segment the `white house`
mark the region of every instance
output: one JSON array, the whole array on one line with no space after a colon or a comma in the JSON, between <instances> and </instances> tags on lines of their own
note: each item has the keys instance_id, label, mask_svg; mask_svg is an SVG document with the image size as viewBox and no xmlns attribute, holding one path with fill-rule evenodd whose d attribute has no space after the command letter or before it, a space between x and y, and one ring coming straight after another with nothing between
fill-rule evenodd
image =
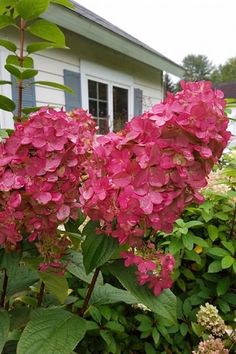
<instances>
[{"instance_id":1,"label":"white house","mask_svg":"<svg viewBox=\"0 0 236 354\"><path fill-rule=\"evenodd\" d=\"M40 70L36 80L52 81L70 86L74 90L75 96L56 89L33 85L24 92L24 106L40 106L51 105L57 107L65 106L67 110L77 107L82 107L89 110L97 121L101 133L111 130L119 130L127 120L147 109L155 103L159 102L163 97L162 75L164 71L180 77L184 74L183 68L153 49L87 9L75 3L74 9L68 9L58 5L51 5L47 13L42 17L59 25L64 32L69 50L54 49L40 52L32 56L35 68ZM10 74L3 68L8 54L7 50L0 47L0 80L11 80ZM13 125L12 114L1 111L0 123L2 128L11 128ZM0 93L16 100L17 96L13 85L1 85ZM12 29L1 32L0 37L17 41L17 35ZM159 33L156 38L158 43L158 36L163 35Z\"/></svg>"}]
</instances>

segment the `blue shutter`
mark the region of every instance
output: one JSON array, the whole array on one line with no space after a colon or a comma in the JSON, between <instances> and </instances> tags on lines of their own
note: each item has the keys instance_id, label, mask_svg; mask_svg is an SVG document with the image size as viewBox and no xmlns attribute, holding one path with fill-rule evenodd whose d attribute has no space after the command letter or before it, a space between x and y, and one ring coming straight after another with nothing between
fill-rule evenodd
<instances>
[{"instance_id":1,"label":"blue shutter","mask_svg":"<svg viewBox=\"0 0 236 354\"><path fill-rule=\"evenodd\" d=\"M80 73L75 72L67 70L64 70L64 81L65 85L71 88L74 92L74 94L72 94L65 92L65 101L66 111L70 111L76 108L80 108L82 107L81 90L81 77Z\"/></svg>"},{"instance_id":2,"label":"blue shutter","mask_svg":"<svg viewBox=\"0 0 236 354\"><path fill-rule=\"evenodd\" d=\"M30 107L34 107L36 106L35 89L35 85L29 85L32 84L34 82L34 78L31 78L29 79L23 81L24 90L23 88L23 93L22 108ZM18 106L18 84L15 77L12 75L11 74L12 88L12 100L15 102L16 106L15 112L17 112Z\"/></svg>"},{"instance_id":3,"label":"blue shutter","mask_svg":"<svg viewBox=\"0 0 236 354\"><path fill-rule=\"evenodd\" d=\"M142 114L143 112L142 113L143 101L143 92L142 90L138 88L134 88L134 116L137 116Z\"/></svg>"}]
</instances>

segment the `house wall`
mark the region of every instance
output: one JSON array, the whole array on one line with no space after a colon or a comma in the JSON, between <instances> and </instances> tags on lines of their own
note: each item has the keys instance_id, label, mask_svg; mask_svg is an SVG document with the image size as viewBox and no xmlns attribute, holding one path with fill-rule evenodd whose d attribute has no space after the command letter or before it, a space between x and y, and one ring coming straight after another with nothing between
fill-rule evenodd
<instances>
[{"instance_id":1,"label":"house wall","mask_svg":"<svg viewBox=\"0 0 236 354\"><path fill-rule=\"evenodd\" d=\"M143 94L143 110L147 110L151 106L161 100L163 95L162 86L162 72L132 59L122 54L77 35L74 33L64 30L69 50L62 50L56 49L43 51L33 55L34 63L35 68L40 71L35 80L53 81L64 84L63 70L65 69L76 72L81 74L81 82L82 104L83 108L88 109L88 93L87 82L89 78L99 81L103 81L109 84L109 99L111 99L112 91L111 89L113 84L122 87L127 88L129 93L129 120L133 115L133 94L134 88L138 88L142 90ZM35 91L36 95L36 105L40 106L49 104L58 107L65 106L65 96L64 92L56 89L36 85ZM10 80L10 75L4 68L6 58L9 53L5 49L0 47L0 80ZM11 113L1 111L0 122L2 128L13 128L13 122ZM11 85L0 86L0 93L12 98ZM17 38L11 30L3 32L1 37L7 39L17 42ZM112 104L109 104L109 114L112 118Z\"/></svg>"}]
</instances>

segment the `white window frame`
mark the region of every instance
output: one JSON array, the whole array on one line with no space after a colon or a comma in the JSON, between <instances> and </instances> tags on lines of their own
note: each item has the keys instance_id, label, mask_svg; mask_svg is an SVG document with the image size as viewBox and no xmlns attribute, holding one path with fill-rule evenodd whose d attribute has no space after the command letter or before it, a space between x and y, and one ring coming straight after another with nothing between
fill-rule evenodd
<instances>
[{"instance_id":1,"label":"white window frame","mask_svg":"<svg viewBox=\"0 0 236 354\"><path fill-rule=\"evenodd\" d=\"M113 86L122 88L128 90L128 121L132 119L133 115L133 102L134 98L133 96L134 86L133 79L130 75L102 66L98 64L81 60L80 65L81 79L82 101L82 107L88 110L89 108L88 84L88 80L90 80L108 85L108 122L110 131L114 130L113 129Z\"/></svg>"}]
</instances>

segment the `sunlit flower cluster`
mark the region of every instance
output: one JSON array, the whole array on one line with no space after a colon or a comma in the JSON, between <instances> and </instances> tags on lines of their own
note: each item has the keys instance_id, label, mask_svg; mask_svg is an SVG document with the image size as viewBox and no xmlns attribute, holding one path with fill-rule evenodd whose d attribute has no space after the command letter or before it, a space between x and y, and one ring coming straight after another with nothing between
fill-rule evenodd
<instances>
[{"instance_id":1,"label":"sunlit flower cluster","mask_svg":"<svg viewBox=\"0 0 236 354\"><path fill-rule=\"evenodd\" d=\"M15 132L0 147L0 244L12 249L23 237L28 237L30 241L42 241L57 237L57 226L70 218L77 218L79 189L79 184L84 173L84 166L92 151L92 145L96 131L95 124L91 117L82 110L76 110L70 118L65 112L47 108L44 108L31 115L29 120L22 123L17 123ZM63 242L59 242L63 250Z\"/></svg>"}]
</instances>

